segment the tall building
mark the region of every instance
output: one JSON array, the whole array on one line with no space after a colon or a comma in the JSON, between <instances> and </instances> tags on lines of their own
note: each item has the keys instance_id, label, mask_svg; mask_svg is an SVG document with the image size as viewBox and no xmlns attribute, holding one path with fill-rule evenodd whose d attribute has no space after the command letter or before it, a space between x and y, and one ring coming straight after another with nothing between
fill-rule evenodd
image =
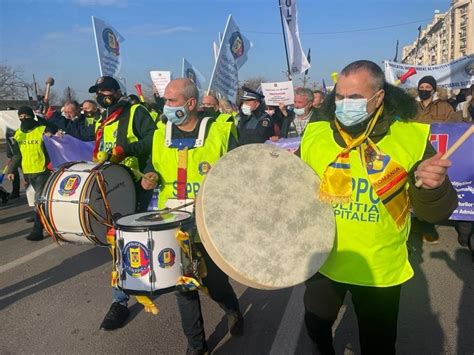
<instances>
[{"instance_id":1,"label":"tall building","mask_svg":"<svg viewBox=\"0 0 474 355\"><path fill-rule=\"evenodd\" d=\"M432 65L446 63L469 54L474 54L474 11L473 0L452 0L448 11L444 13L435 12L432 22L428 24L425 28L420 28L420 32L412 44L403 47L403 63L418 65Z\"/></svg>"}]
</instances>

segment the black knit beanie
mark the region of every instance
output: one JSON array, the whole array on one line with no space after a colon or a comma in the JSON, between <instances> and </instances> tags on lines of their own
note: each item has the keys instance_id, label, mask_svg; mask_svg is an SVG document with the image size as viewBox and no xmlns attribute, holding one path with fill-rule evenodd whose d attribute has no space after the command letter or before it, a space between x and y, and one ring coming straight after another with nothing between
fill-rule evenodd
<instances>
[{"instance_id":1,"label":"black knit beanie","mask_svg":"<svg viewBox=\"0 0 474 355\"><path fill-rule=\"evenodd\" d=\"M434 91L438 90L437 89L437 84L436 79L432 76L425 76L421 78L418 83L418 88L421 84L426 83L427 83L432 86Z\"/></svg>"},{"instance_id":2,"label":"black knit beanie","mask_svg":"<svg viewBox=\"0 0 474 355\"><path fill-rule=\"evenodd\" d=\"M18 116L22 115L22 114L26 115L30 117L35 117L34 113L32 109L33 108L31 108L27 106L21 106L18 110Z\"/></svg>"}]
</instances>

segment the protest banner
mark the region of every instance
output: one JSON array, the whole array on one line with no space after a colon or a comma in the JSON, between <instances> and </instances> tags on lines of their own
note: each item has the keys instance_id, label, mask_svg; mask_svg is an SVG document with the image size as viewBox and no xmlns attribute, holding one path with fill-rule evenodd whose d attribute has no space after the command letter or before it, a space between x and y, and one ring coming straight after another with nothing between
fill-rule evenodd
<instances>
[{"instance_id":1,"label":"protest banner","mask_svg":"<svg viewBox=\"0 0 474 355\"><path fill-rule=\"evenodd\" d=\"M266 140L265 144L271 144L276 146L282 149L284 149L292 153L293 153L299 148L301 141L301 137L293 137L289 138L280 138L278 141L274 142L270 140Z\"/></svg>"},{"instance_id":2,"label":"protest banner","mask_svg":"<svg viewBox=\"0 0 474 355\"><path fill-rule=\"evenodd\" d=\"M293 81L284 81L286 82L262 83L261 84L262 93L265 97L265 101L266 105L273 106L278 106L280 102L286 105L290 105L294 104L294 96Z\"/></svg>"},{"instance_id":3,"label":"protest banner","mask_svg":"<svg viewBox=\"0 0 474 355\"><path fill-rule=\"evenodd\" d=\"M124 90L125 86L120 77L120 72L122 60L120 44L125 40L116 29L104 21L93 16L92 15L93 30L95 38L97 52L101 77L102 76L109 76L113 77L119 82Z\"/></svg>"},{"instance_id":4,"label":"protest banner","mask_svg":"<svg viewBox=\"0 0 474 355\"><path fill-rule=\"evenodd\" d=\"M167 85L171 80L171 71L150 71L150 76L154 86L156 90L161 97L163 97L165 88Z\"/></svg>"},{"instance_id":5,"label":"protest banner","mask_svg":"<svg viewBox=\"0 0 474 355\"><path fill-rule=\"evenodd\" d=\"M453 213L449 219L453 220L474 221L474 136L472 136L453 153L449 159L453 162L448 171L449 178L457 192L459 201L458 207ZM470 127L471 123L452 123L450 124L432 124L431 129L430 142L437 151L444 154L457 139ZM300 137L280 139L276 142L267 141L266 144L273 144L281 148L293 152L297 150L300 144Z\"/></svg>"},{"instance_id":6,"label":"protest banner","mask_svg":"<svg viewBox=\"0 0 474 355\"><path fill-rule=\"evenodd\" d=\"M182 66L182 76L183 78L187 78L194 82L199 92L200 96L202 98L205 79L205 78L191 63L184 58L183 57Z\"/></svg>"},{"instance_id":7,"label":"protest banner","mask_svg":"<svg viewBox=\"0 0 474 355\"><path fill-rule=\"evenodd\" d=\"M423 77L429 75L434 77L437 82L437 87L455 89L467 88L474 83L474 54L471 54L445 64L426 66L405 64L388 61L384 61L385 77L387 82L393 84L412 67L416 70L416 74L411 76L404 82L400 84L400 88L416 88L418 85L418 81Z\"/></svg>"},{"instance_id":8,"label":"protest banner","mask_svg":"<svg viewBox=\"0 0 474 355\"><path fill-rule=\"evenodd\" d=\"M467 220L474 221L474 136L472 136L454 152L449 159L452 161L452 166L449 168L448 173L450 179L458 194L459 203L457 208L449 218L453 220ZM454 123L452 124L432 124L430 140L435 149L439 152L445 153L450 147L469 127L472 123Z\"/></svg>"},{"instance_id":9,"label":"protest banner","mask_svg":"<svg viewBox=\"0 0 474 355\"><path fill-rule=\"evenodd\" d=\"M311 66L304 53L299 36L298 19L296 5L296 0L279 0L280 13L283 27L286 51L290 74L291 75L295 75L300 74L308 70Z\"/></svg>"},{"instance_id":10,"label":"protest banner","mask_svg":"<svg viewBox=\"0 0 474 355\"><path fill-rule=\"evenodd\" d=\"M92 161L95 142L93 141L82 141L69 135L49 137L45 135L43 139L45 147L48 153L49 158L54 169L56 169L64 163L82 161Z\"/></svg>"},{"instance_id":11,"label":"protest banner","mask_svg":"<svg viewBox=\"0 0 474 355\"><path fill-rule=\"evenodd\" d=\"M11 129L14 131L20 128L20 122L18 116L18 111L16 110L3 110L1 111L0 112L0 139L4 139L7 131L7 128Z\"/></svg>"},{"instance_id":12,"label":"protest banner","mask_svg":"<svg viewBox=\"0 0 474 355\"><path fill-rule=\"evenodd\" d=\"M241 33L239 28L233 20L231 15L229 15L219 50L218 56L214 66L209 85L208 91L224 97L231 102L236 102L238 87L238 71L247 60L247 54L252 44Z\"/></svg>"}]
</instances>

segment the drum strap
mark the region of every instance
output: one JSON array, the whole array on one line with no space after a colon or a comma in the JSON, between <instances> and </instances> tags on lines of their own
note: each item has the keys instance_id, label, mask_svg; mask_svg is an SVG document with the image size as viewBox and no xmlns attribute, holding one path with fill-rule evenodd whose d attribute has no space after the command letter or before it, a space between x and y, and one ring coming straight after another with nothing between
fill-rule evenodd
<instances>
[{"instance_id":1,"label":"drum strap","mask_svg":"<svg viewBox=\"0 0 474 355\"><path fill-rule=\"evenodd\" d=\"M111 227L109 229L107 233L107 241L112 258L111 287L116 287L118 282L119 274L119 273L116 266L117 253L116 244L116 232L115 228Z\"/></svg>"},{"instance_id":2,"label":"drum strap","mask_svg":"<svg viewBox=\"0 0 474 355\"><path fill-rule=\"evenodd\" d=\"M159 309L158 308L148 296L140 295L136 295L135 297L139 303L143 305L144 307L145 312L151 313L155 315L157 315L159 311Z\"/></svg>"},{"instance_id":3,"label":"drum strap","mask_svg":"<svg viewBox=\"0 0 474 355\"><path fill-rule=\"evenodd\" d=\"M177 199L183 200L186 199L187 191L187 170L188 152L188 148L186 147L183 149L178 151L178 155L177 176Z\"/></svg>"},{"instance_id":4,"label":"drum strap","mask_svg":"<svg viewBox=\"0 0 474 355\"><path fill-rule=\"evenodd\" d=\"M191 269L184 268L183 272L184 274L176 281L176 286L181 292L199 290L208 295L208 290L202 283L202 279L207 276L207 270L203 260L199 255L194 255L193 250L193 246L190 238L189 233L179 230L176 235L176 239L184 257L191 263Z\"/></svg>"},{"instance_id":5,"label":"drum strap","mask_svg":"<svg viewBox=\"0 0 474 355\"><path fill-rule=\"evenodd\" d=\"M97 159L97 155L99 151L101 141L102 141L104 133L104 130L105 126L115 121L123 111L123 108L118 108L118 109L105 118L100 124L96 132L95 147L94 145L93 155L94 159Z\"/></svg>"},{"instance_id":6,"label":"drum strap","mask_svg":"<svg viewBox=\"0 0 474 355\"><path fill-rule=\"evenodd\" d=\"M178 139L176 140L172 139L172 125L170 121L167 122L165 137L165 145L169 148L178 148L177 184L177 199L182 200L186 199L187 195L187 177L188 155L188 149L191 148L203 147L207 125L211 117L205 117L200 122L198 137L193 142L189 139Z\"/></svg>"}]
</instances>

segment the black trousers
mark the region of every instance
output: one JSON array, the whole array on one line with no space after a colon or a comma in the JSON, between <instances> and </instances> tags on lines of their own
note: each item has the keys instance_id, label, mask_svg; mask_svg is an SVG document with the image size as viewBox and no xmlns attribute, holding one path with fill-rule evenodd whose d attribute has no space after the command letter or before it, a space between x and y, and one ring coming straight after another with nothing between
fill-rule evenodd
<instances>
[{"instance_id":1,"label":"black trousers","mask_svg":"<svg viewBox=\"0 0 474 355\"><path fill-rule=\"evenodd\" d=\"M182 327L188 341L188 346L193 349L206 349L206 345L200 299L198 291L176 292L178 306L181 317ZM201 243L195 243L196 247L203 254L207 269L207 275L202 281L209 291L209 295L227 314L236 312L240 312L238 301L234 291L229 282L228 276L214 263L205 250Z\"/></svg>"},{"instance_id":2,"label":"black trousers","mask_svg":"<svg viewBox=\"0 0 474 355\"><path fill-rule=\"evenodd\" d=\"M149 204L154 191L153 189L149 190L144 190L141 186L140 182L136 182L138 183L135 183L136 193L136 213L145 212L147 211L148 207Z\"/></svg>"},{"instance_id":3,"label":"black trousers","mask_svg":"<svg viewBox=\"0 0 474 355\"><path fill-rule=\"evenodd\" d=\"M13 172L14 174L14 179L12 183L12 190L11 195L16 196L18 196L20 192L20 175L18 169L17 169Z\"/></svg>"},{"instance_id":4,"label":"black trousers","mask_svg":"<svg viewBox=\"0 0 474 355\"><path fill-rule=\"evenodd\" d=\"M395 346L397 334L397 324L401 285L390 287L368 287L339 283L331 280L318 273L306 282L306 289L304 297L305 315L305 322L308 334L321 354L335 354L332 336L332 328L344 300L345 294L350 291L358 322L360 344L362 354L395 354Z\"/></svg>"}]
</instances>

